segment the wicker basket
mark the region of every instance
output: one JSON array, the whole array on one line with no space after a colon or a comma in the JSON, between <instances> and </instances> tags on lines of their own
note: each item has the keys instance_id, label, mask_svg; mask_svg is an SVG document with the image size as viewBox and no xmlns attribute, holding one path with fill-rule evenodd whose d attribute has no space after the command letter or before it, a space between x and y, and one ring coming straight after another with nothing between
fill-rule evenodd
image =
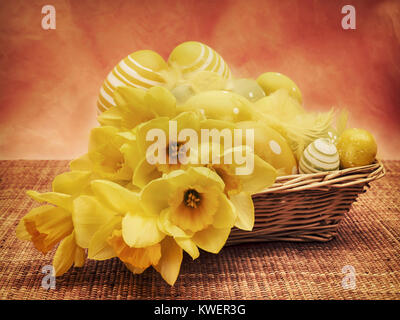
<instances>
[{"instance_id":1,"label":"wicker basket","mask_svg":"<svg viewBox=\"0 0 400 320\"><path fill-rule=\"evenodd\" d=\"M273 185L261 193L253 195L253 200L255 208L255 225L251 232L241 230L233 228L226 245L248 242L273 241L328 241L337 235L338 226L345 213L349 211L352 204L360 193L365 192L370 182L384 176L385 170L381 162L377 161L371 165L332 172L327 172L311 174L302 174L278 177Z\"/></svg>"}]
</instances>

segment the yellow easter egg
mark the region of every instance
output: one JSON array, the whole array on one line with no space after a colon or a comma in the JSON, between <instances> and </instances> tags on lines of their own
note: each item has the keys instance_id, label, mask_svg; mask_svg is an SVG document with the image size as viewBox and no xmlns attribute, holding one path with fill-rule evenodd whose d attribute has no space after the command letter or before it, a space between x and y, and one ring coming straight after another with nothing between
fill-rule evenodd
<instances>
[{"instance_id":1,"label":"yellow easter egg","mask_svg":"<svg viewBox=\"0 0 400 320\"><path fill-rule=\"evenodd\" d=\"M255 120L256 116L253 106L247 99L240 95L232 92L226 91L216 90L214 91L203 91L191 97L182 105L178 107L178 111L182 112L185 111L196 111L201 113L209 119L221 120L234 122L250 120Z\"/></svg>"},{"instance_id":2,"label":"yellow easter egg","mask_svg":"<svg viewBox=\"0 0 400 320\"><path fill-rule=\"evenodd\" d=\"M227 90L237 93L243 96L249 100L249 101L254 102L266 96L263 90L258 84L255 80L242 78L243 79L233 79L229 80L227 86Z\"/></svg>"},{"instance_id":3,"label":"yellow easter egg","mask_svg":"<svg viewBox=\"0 0 400 320\"><path fill-rule=\"evenodd\" d=\"M290 95L294 98L302 105L302 95L300 90L294 81L288 77L280 73L274 72L267 72L260 75L257 79L257 83L262 87L264 91L267 96L279 89L286 89Z\"/></svg>"},{"instance_id":4,"label":"yellow easter egg","mask_svg":"<svg viewBox=\"0 0 400 320\"><path fill-rule=\"evenodd\" d=\"M119 62L108 75L101 88L97 103L99 112L103 112L116 104L113 98L113 94L117 86L129 86L137 88L147 89L154 86L164 85L164 81L159 71L166 70L168 66L164 59L160 55L153 51L149 50L140 50L131 54Z\"/></svg>"},{"instance_id":5,"label":"yellow easter egg","mask_svg":"<svg viewBox=\"0 0 400 320\"><path fill-rule=\"evenodd\" d=\"M339 153L340 159L340 163L342 168L348 168L362 166L371 164L374 162L377 152L377 145L375 139L371 133L363 129L359 129L353 128L351 129L346 129L341 135L338 140L337 147Z\"/></svg>"},{"instance_id":6,"label":"yellow easter egg","mask_svg":"<svg viewBox=\"0 0 400 320\"><path fill-rule=\"evenodd\" d=\"M231 72L228 66L222 57L214 50L208 46L202 43L194 41L189 41L181 44L174 48L169 57L168 62L171 65L177 65L181 70L184 76L188 75L194 72L201 71L208 71L215 72L227 79L231 77Z\"/></svg>"},{"instance_id":7,"label":"yellow easter egg","mask_svg":"<svg viewBox=\"0 0 400 320\"><path fill-rule=\"evenodd\" d=\"M280 176L285 175L297 174L298 172L296 160L286 140L275 130L261 123L253 121L244 121L236 123L237 128L244 129L254 129L254 153L274 167Z\"/></svg>"},{"instance_id":8,"label":"yellow easter egg","mask_svg":"<svg viewBox=\"0 0 400 320\"><path fill-rule=\"evenodd\" d=\"M304 151L300 159L299 165L299 169L300 173L306 173L304 174L330 171L335 171L339 169L339 155L335 145L331 141L330 139L324 138L319 138L308 145Z\"/></svg>"}]
</instances>

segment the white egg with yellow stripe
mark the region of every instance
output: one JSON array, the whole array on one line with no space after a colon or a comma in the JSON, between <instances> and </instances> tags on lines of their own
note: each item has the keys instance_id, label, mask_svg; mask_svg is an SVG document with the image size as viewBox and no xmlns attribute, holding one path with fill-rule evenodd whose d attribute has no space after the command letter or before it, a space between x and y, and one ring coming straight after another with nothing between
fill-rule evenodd
<instances>
[{"instance_id":1,"label":"white egg with yellow stripe","mask_svg":"<svg viewBox=\"0 0 400 320\"><path fill-rule=\"evenodd\" d=\"M164 85L165 82L160 72L168 68L166 61L156 52L149 50L140 50L131 54L119 62L108 75L101 88L97 103L98 109L99 112L103 112L111 107L116 105L113 98L113 93L116 88L120 86L128 86L145 89L155 86Z\"/></svg>"},{"instance_id":2,"label":"white egg with yellow stripe","mask_svg":"<svg viewBox=\"0 0 400 320\"><path fill-rule=\"evenodd\" d=\"M169 66L175 66L179 67L183 75L186 76L198 71L209 71L217 73L228 80L231 76L231 72L228 66L222 57L214 50L208 46L202 43L194 41L189 41L181 44L174 48L169 57L168 62Z\"/></svg>"},{"instance_id":3,"label":"white egg with yellow stripe","mask_svg":"<svg viewBox=\"0 0 400 320\"><path fill-rule=\"evenodd\" d=\"M299 168L300 173L313 173L339 170L339 157L338 152L336 147L329 139L325 138L320 138L311 143L304 151L300 160Z\"/></svg>"}]
</instances>

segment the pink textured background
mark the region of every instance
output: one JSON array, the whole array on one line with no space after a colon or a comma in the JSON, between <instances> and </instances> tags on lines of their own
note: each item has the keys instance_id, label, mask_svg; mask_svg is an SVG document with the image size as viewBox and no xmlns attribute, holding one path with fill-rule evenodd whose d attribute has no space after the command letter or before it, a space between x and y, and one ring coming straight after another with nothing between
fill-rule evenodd
<instances>
[{"instance_id":1,"label":"pink textured background","mask_svg":"<svg viewBox=\"0 0 400 320\"><path fill-rule=\"evenodd\" d=\"M327 110L332 106L348 108L351 112L351 126L367 128L377 137L380 158L400 159L400 0L379 1L375 0L328 1L284 0L156 1L86 0L72 1L60 0L32 1L0 0L0 159L69 159L86 152L90 128L97 125L95 103L99 88L110 69L121 59L132 52L141 49L154 49L166 58L171 50L179 43L189 40L202 41L217 50L227 60L235 76L254 77L265 71L278 71L288 75L297 82L302 91L306 107L311 110ZM41 27L41 7L47 4L53 4L57 11L57 29L45 31ZM357 15L357 30L343 30L341 26L341 9L346 3L355 6Z\"/></svg>"}]
</instances>

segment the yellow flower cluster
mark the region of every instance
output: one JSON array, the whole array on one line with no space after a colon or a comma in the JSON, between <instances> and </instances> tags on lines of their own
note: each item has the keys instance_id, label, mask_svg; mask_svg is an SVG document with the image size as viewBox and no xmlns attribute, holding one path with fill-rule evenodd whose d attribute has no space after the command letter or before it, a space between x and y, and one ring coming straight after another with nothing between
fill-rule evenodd
<instances>
[{"instance_id":1,"label":"yellow flower cluster","mask_svg":"<svg viewBox=\"0 0 400 320\"><path fill-rule=\"evenodd\" d=\"M254 209L251 195L273 184L278 172L259 156L254 155L254 168L249 175L236 175L237 163L224 163L225 157L233 159L236 153L249 152L245 145L225 149L213 142L199 142L192 150L216 150L219 160L207 164L191 161L161 164L149 162L146 153L151 144L146 138L148 131L155 128L161 129L168 135L170 119L177 123L177 130L190 129L200 134L201 129L235 128L232 119L216 119L196 110L181 110L177 108L175 96L165 88L156 86L147 90L130 87L119 87L115 90L113 98L116 104L97 117L101 125L92 130L87 154L70 162L70 171L57 176L52 183L52 192L42 193L29 190L28 195L45 205L32 209L20 222L16 231L18 238L32 242L37 249L44 253L50 252L59 243L53 262L57 277L63 274L73 266L81 267L87 259L104 260L117 257L134 273L140 273L152 265L170 285L174 284L178 276L184 251L196 260L200 249L217 254L226 242L233 227L251 231L254 224ZM167 154L187 153L184 141L169 142L165 150ZM190 152L190 157L197 157L202 153ZM246 109L244 114L252 112Z\"/></svg>"},{"instance_id":2,"label":"yellow flower cluster","mask_svg":"<svg viewBox=\"0 0 400 320\"><path fill-rule=\"evenodd\" d=\"M107 77L100 91L98 102L100 126L92 129L87 154L70 162L70 171L55 177L51 192L41 193L29 190L28 195L45 205L34 209L21 219L16 231L18 238L32 242L37 249L46 254L59 244L52 262L58 277L74 266L81 267L87 259L104 260L117 257L134 273L140 273L152 265L170 285L174 284L178 276L184 251L194 259L200 255L199 249L217 254L225 244L233 227L251 232L254 224L254 208L251 195L271 186L278 175L289 175L298 173L297 163L307 145L316 139L336 134L332 126L332 112L318 114L306 112L303 107L301 91L293 81L280 73L270 72L261 74L256 80L232 78L230 69L222 57L209 47L201 43L190 41L178 45L171 53L167 62L154 51L142 50L131 54L118 63ZM161 148L152 149L154 143L147 138L156 130L161 130L167 138ZM245 174L237 174L242 168L243 153L251 156L251 170ZM252 143L237 138L236 132L250 129L253 133ZM212 133L205 139L191 140L186 131L203 138L204 131L221 133L218 141ZM169 161L157 161L163 154Z\"/></svg>"}]
</instances>

